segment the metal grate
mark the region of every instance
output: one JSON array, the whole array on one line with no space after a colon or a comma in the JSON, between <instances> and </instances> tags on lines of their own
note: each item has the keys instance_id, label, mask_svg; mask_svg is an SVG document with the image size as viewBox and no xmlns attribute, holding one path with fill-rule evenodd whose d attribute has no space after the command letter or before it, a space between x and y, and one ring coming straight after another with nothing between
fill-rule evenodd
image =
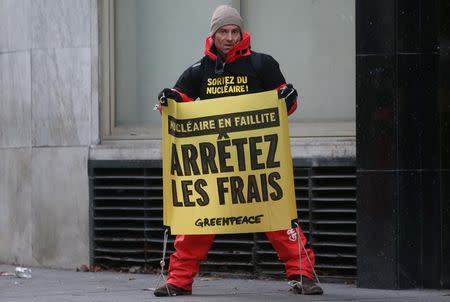
<instances>
[{"instance_id":1,"label":"metal grate","mask_svg":"<svg viewBox=\"0 0 450 302\"><path fill-rule=\"evenodd\" d=\"M354 280L356 276L356 171L354 167L316 167L312 168L300 167L295 167L294 171L298 213L303 231L308 239L309 244L314 250L316 257L316 270L319 276L335 280ZM275 252L263 234L257 234L257 247L256 251L259 260L257 264L259 271L262 275L273 275L279 277L284 276L284 267L278 260Z\"/></svg>"},{"instance_id":2,"label":"metal grate","mask_svg":"<svg viewBox=\"0 0 450 302\"><path fill-rule=\"evenodd\" d=\"M158 269L162 251L163 236L162 213L162 171L160 162L136 162L90 161L91 213L91 263L105 267L127 269L137 265L144 271L153 271ZM298 212L303 230L316 254L316 266L319 276L340 281L356 279L356 174L355 167L294 167ZM248 234L217 235L206 261L202 263L201 272L205 273L245 277L269 277L282 278L284 274L284 266L278 260L275 252L264 234ZM173 237L169 237L168 256L173 252Z\"/></svg>"}]
</instances>

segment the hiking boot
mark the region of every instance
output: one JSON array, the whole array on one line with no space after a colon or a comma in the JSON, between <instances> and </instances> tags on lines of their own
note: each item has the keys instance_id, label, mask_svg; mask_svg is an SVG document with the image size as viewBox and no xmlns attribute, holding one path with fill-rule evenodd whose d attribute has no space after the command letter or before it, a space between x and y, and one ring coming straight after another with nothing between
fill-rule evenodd
<instances>
[{"instance_id":1,"label":"hiking boot","mask_svg":"<svg viewBox=\"0 0 450 302\"><path fill-rule=\"evenodd\" d=\"M191 295L192 293L191 291L183 289L168 283L167 283L154 290L154 295L158 297L175 296L187 295Z\"/></svg>"},{"instance_id":2,"label":"hiking boot","mask_svg":"<svg viewBox=\"0 0 450 302\"><path fill-rule=\"evenodd\" d=\"M302 278L299 276L295 276L289 283L290 286L292 291L297 294L312 295L322 295L323 293L323 289L312 280L304 276Z\"/></svg>"}]
</instances>

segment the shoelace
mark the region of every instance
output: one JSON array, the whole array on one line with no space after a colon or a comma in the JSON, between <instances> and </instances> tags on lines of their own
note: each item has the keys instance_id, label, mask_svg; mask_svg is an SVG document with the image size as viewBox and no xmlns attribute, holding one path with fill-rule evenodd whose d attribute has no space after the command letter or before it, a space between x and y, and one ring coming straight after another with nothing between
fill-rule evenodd
<instances>
[{"instance_id":1,"label":"shoelace","mask_svg":"<svg viewBox=\"0 0 450 302\"><path fill-rule=\"evenodd\" d=\"M297 288L301 290L301 292L303 292L303 288L302 281L292 280L288 282L289 286L293 289Z\"/></svg>"},{"instance_id":2,"label":"shoelace","mask_svg":"<svg viewBox=\"0 0 450 302\"><path fill-rule=\"evenodd\" d=\"M169 295L170 296L174 295L171 293L167 284L167 280L165 274L164 275L165 262L167 246L168 236L168 229L165 229L164 233L163 248L162 258L160 262L160 266L161 268L160 274L156 284L155 289L157 289L158 288L161 281L162 280L163 280L165 285L166 285L166 289Z\"/></svg>"},{"instance_id":3,"label":"shoelace","mask_svg":"<svg viewBox=\"0 0 450 302\"><path fill-rule=\"evenodd\" d=\"M309 263L312 268L313 272L316 281L320 286L320 282L317 274L306 250L305 245L302 244L300 234L300 228L299 224L295 221L296 229L299 254L299 266L300 272L302 269L302 249L305 254ZM297 287L303 294L303 284L302 286L303 279L303 275L300 274L300 281L296 280L292 280L287 283L293 288Z\"/></svg>"}]
</instances>

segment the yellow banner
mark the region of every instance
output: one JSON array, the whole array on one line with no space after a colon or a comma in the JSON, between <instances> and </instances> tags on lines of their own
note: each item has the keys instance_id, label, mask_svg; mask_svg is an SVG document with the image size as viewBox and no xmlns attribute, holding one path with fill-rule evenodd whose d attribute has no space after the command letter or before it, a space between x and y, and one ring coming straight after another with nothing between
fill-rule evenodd
<instances>
[{"instance_id":1,"label":"yellow banner","mask_svg":"<svg viewBox=\"0 0 450 302\"><path fill-rule=\"evenodd\" d=\"M262 93L184 103L179 103L169 100L168 107L164 107L162 115L163 147L163 173L164 225L170 226L172 234L205 234L261 232L292 228L292 221L297 218L292 161L286 107L285 102L278 99L276 90Z\"/></svg>"}]
</instances>

